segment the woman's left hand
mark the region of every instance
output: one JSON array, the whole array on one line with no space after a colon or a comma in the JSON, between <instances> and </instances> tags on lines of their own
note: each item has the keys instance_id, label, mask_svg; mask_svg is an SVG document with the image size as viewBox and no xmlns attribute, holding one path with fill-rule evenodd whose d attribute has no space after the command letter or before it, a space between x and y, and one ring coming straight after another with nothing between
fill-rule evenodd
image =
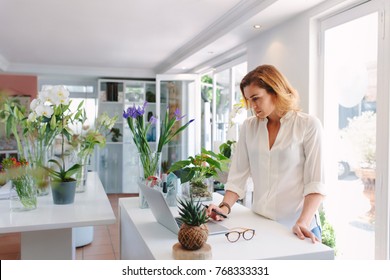
<instances>
[{"instance_id":1,"label":"woman's left hand","mask_svg":"<svg viewBox=\"0 0 390 280\"><path fill-rule=\"evenodd\" d=\"M306 237L311 239L313 243L321 241L304 225L296 223L293 227L292 230L295 235L297 235L298 238L302 240L306 238Z\"/></svg>"}]
</instances>

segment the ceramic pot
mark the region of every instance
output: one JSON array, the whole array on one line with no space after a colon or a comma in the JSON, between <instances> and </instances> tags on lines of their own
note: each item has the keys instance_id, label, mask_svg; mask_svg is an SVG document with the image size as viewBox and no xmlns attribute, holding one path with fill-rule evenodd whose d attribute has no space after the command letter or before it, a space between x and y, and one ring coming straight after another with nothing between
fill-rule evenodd
<instances>
[{"instance_id":1,"label":"ceramic pot","mask_svg":"<svg viewBox=\"0 0 390 280\"><path fill-rule=\"evenodd\" d=\"M77 181L75 179L74 181L64 182L52 181L51 183L52 195L54 204L64 205L67 204L72 204L74 201L76 190L76 185Z\"/></svg>"}]
</instances>

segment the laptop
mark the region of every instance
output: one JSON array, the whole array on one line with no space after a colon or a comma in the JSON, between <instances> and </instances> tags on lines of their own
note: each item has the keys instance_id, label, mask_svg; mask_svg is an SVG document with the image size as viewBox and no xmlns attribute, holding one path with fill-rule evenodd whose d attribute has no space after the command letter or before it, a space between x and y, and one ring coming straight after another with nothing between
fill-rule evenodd
<instances>
[{"instance_id":1,"label":"laptop","mask_svg":"<svg viewBox=\"0 0 390 280\"><path fill-rule=\"evenodd\" d=\"M148 187L143 184L138 184L152 212L158 223L159 223L174 233L178 234L180 227L180 219L174 217L162 193L158 190ZM221 234L229 231L228 228L210 219L207 224L209 232L209 235Z\"/></svg>"}]
</instances>

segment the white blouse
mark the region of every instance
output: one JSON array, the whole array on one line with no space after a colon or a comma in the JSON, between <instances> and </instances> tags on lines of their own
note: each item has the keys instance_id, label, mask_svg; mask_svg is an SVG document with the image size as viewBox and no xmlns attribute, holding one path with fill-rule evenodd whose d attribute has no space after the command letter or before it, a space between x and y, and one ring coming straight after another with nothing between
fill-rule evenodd
<instances>
[{"instance_id":1,"label":"white blouse","mask_svg":"<svg viewBox=\"0 0 390 280\"><path fill-rule=\"evenodd\" d=\"M322 125L317 118L301 112L290 111L282 117L279 131L271 150L269 146L267 123L267 119L262 120L254 116L246 119L241 128L240 135L232 160L228 178L225 188L238 194L241 200L245 195L247 178L251 175L254 185L252 210L257 213L270 219L275 220L289 227L293 226L301 213L305 196L311 193L325 194L323 168L322 136ZM318 225L313 218L311 229Z\"/></svg>"}]
</instances>

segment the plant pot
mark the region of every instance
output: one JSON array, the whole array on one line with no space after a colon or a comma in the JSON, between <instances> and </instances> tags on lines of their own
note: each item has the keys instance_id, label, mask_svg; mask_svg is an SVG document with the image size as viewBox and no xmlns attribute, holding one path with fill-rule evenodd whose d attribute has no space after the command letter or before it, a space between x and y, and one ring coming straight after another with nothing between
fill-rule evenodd
<instances>
[{"instance_id":1,"label":"plant pot","mask_svg":"<svg viewBox=\"0 0 390 280\"><path fill-rule=\"evenodd\" d=\"M74 201L76 189L76 185L77 181L75 179L74 181L64 182L52 181L51 183L52 195L54 204L63 205L68 204L72 204Z\"/></svg>"},{"instance_id":2,"label":"plant pot","mask_svg":"<svg viewBox=\"0 0 390 280\"><path fill-rule=\"evenodd\" d=\"M212 195L214 188L214 182L212 178L206 178L201 181L197 181L197 182L192 181L184 183L182 187L183 189L183 193L185 197L192 197L196 202L196 200L205 201L212 201Z\"/></svg>"},{"instance_id":3,"label":"plant pot","mask_svg":"<svg viewBox=\"0 0 390 280\"><path fill-rule=\"evenodd\" d=\"M370 220L372 223L375 219L375 191L376 175L376 171L375 169L367 168L361 168L356 170L355 169L355 174L361 179L364 186L364 188L363 193L370 203L370 209L366 214L366 215Z\"/></svg>"},{"instance_id":4,"label":"plant pot","mask_svg":"<svg viewBox=\"0 0 390 280\"><path fill-rule=\"evenodd\" d=\"M203 224L199 226L190 226L186 224L182 224L179 231L178 236L178 240L182 247L188 250L196 250L201 248L207 240L208 236L208 228L206 224Z\"/></svg>"}]
</instances>

